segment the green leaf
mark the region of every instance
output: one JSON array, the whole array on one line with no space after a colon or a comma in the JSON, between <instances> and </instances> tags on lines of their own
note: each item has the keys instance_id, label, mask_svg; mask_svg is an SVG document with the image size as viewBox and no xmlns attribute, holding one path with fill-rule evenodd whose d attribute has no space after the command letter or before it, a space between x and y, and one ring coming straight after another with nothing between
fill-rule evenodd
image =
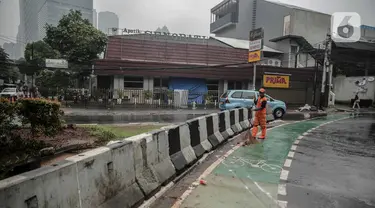
<instances>
[{"instance_id":1,"label":"green leaf","mask_svg":"<svg viewBox=\"0 0 375 208\"><path fill-rule=\"evenodd\" d=\"M71 10L69 14L63 16L59 22L57 26L47 25L45 26L46 32L46 36L43 40L48 44L55 50L59 51L62 58L66 59L69 63L73 63L77 65L89 65L94 60L98 58L98 55L104 51L107 41L107 36L103 33L95 28L87 19L83 19L80 11Z\"/></svg>"}]
</instances>

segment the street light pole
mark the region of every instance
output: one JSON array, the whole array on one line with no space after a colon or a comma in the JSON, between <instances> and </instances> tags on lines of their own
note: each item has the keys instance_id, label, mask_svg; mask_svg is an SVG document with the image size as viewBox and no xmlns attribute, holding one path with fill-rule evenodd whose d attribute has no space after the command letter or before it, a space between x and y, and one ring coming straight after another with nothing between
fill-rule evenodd
<instances>
[{"instance_id":1,"label":"street light pole","mask_svg":"<svg viewBox=\"0 0 375 208\"><path fill-rule=\"evenodd\" d=\"M326 44L325 52L324 67L323 65L322 80L321 92L320 101L320 108L322 109L325 104L326 104L325 93L326 84L327 72L333 71L332 70L332 66L330 62L331 49L332 45L332 41L330 33L327 33Z\"/></svg>"},{"instance_id":2,"label":"street light pole","mask_svg":"<svg viewBox=\"0 0 375 208\"><path fill-rule=\"evenodd\" d=\"M253 65L253 81L252 86L253 84L252 89L253 90L257 89L256 88L256 62L254 62Z\"/></svg>"}]
</instances>

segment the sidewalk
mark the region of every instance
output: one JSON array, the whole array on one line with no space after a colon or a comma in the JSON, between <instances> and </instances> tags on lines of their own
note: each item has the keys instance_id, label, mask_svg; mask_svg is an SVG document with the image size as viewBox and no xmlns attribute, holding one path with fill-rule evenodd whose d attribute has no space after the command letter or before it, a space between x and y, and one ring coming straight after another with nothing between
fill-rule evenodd
<instances>
[{"instance_id":1,"label":"sidewalk","mask_svg":"<svg viewBox=\"0 0 375 208\"><path fill-rule=\"evenodd\" d=\"M269 130L267 140L262 144L245 147L236 146L228 153L225 159L219 160L210 167L212 171L208 171L208 175L203 179L207 182L206 186L199 185L195 189L191 190L189 195L185 192L186 196L176 203L183 203L180 207L187 208L193 207L198 208L214 207L219 208L225 208L229 207L238 208L261 208L278 207L279 202L278 198L280 178L284 177L282 172L282 168L293 143L300 136L305 132L323 123L346 116L337 114L328 116L326 118L322 118L283 125Z\"/></svg>"}]
</instances>

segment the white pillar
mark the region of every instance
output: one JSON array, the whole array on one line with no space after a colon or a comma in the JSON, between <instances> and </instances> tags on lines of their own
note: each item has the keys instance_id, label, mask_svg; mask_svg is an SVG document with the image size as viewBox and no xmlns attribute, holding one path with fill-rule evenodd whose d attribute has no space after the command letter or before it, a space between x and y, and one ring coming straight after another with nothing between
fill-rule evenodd
<instances>
[{"instance_id":1,"label":"white pillar","mask_svg":"<svg viewBox=\"0 0 375 208\"><path fill-rule=\"evenodd\" d=\"M225 93L228 89L228 80L224 80L224 88L223 89Z\"/></svg>"},{"instance_id":2,"label":"white pillar","mask_svg":"<svg viewBox=\"0 0 375 208\"><path fill-rule=\"evenodd\" d=\"M114 91L113 96L114 98L118 98L118 95L117 90L123 90L124 88L124 76L120 75L114 75L113 83L113 87Z\"/></svg>"},{"instance_id":3,"label":"white pillar","mask_svg":"<svg viewBox=\"0 0 375 208\"><path fill-rule=\"evenodd\" d=\"M143 88L146 92L146 90L151 91L153 91L154 85L154 78L152 77L144 77L143 80Z\"/></svg>"}]
</instances>

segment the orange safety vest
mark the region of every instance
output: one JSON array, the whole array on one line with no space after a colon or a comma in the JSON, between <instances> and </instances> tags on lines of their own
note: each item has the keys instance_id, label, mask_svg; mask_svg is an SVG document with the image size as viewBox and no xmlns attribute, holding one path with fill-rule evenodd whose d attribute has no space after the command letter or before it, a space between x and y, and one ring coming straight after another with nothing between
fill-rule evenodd
<instances>
[{"instance_id":1,"label":"orange safety vest","mask_svg":"<svg viewBox=\"0 0 375 208\"><path fill-rule=\"evenodd\" d=\"M261 107L263 101L267 101L267 98L265 97L261 98L259 97L257 101L256 107L259 108ZM262 115L266 116L266 108L265 108L261 110L256 112L256 115Z\"/></svg>"}]
</instances>

